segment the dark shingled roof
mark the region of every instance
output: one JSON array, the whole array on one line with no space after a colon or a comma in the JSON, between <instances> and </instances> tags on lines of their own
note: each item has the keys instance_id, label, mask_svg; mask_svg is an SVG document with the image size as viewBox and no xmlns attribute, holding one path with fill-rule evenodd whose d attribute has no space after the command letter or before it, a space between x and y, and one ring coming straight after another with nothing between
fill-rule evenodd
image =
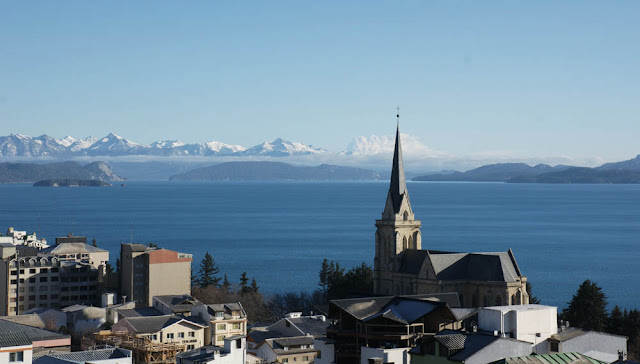
<instances>
[{"instance_id":1,"label":"dark shingled roof","mask_svg":"<svg viewBox=\"0 0 640 364\"><path fill-rule=\"evenodd\" d=\"M485 281L514 282L522 275L511 251L505 252L461 253L447 252L429 250L427 254L438 280L452 280Z\"/></svg>"},{"instance_id":2,"label":"dark shingled roof","mask_svg":"<svg viewBox=\"0 0 640 364\"><path fill-rule=\"evenodd\" d=\"M424 263L428 258L428 252L425 250L420 250L410 249L404 251L402 256L401 265L399 271L401 273L406 273L415 275L419 274Z\"/></svg>"},{"instance_id":3,"label":"dark shingled roof","mask_svg":"<svg viewBox=\"0 0 640 364\"><path fill-rule=\"evenodd\" d=\"M56 359L71 363L81 363L105 360L131 357L131 353L129 350L118 348L106 348L108 349L103 349L64 353L48 354L43 356L38 359L33 361L34 364L42 364L52 362L56 362L48 359Z\"/></svg>"},{"instance_id":4,"label":"dark shingled roof","mask_svg":"<svg viewBox=\"0 0 640 364\"><path fill-rule=\"evenodd\" d=\"M12 347L17 346L24 346L31 345L32 343L24 332L0 332L0 348Z\"/></svg>"},{"instance_id":5,"label":"dark shingled roof","mask_svg":"<svg viewBox=\"0 0 640 364\"><path fill-rule=\"evenodd\" d=\"M195 298L189 295L184 294L182 295L166 295L154 296L154 300L155 299L161 302L165 305L169 307L175 312L187 312L191 310L191 308L198 306L203 305L203 304Z\"/></svg>"},{"instance_id":6,"label":"dark shingled roof","mask_svg":"<svg viewBox=\"0 0 640 364\"><path fill-rule=\"evenodd\" d=\"M153 307L140 307L142 308L127 309L123 309L117 310L118 314L119 314L126 318L135 317L163 316L165 315L160 311Z\"/></svg>"},{"instance_id":7,"label":"dark shingled roof","mask_svg":"<svg viewBox=\"0 0 640 364\"><path fill-rule=\"evenodd\" d=\"M316 336L321 336L326 335L326 329L330 326L330 322L326 319L324 320L318 316L302 316L304 317L288 318L284 318L289 322L294 325L301 331L305 334Z\"/></svg>"},{"instance_id":8,"label":"dark shingled roof","mask_svg":"<svg viewBox=\"0 0 640 364\"><path fill-rule=\"evenodd\" d=\"M271 339L275 342L283 347L286 346L309 345L312 345L314 342L314 338L311 336L300 336L298 337L279 338Z\"/></svg>"},{"instance_id":9,"label":"dark shingled roof","mask_svg":"<svg viewBox=\"0 0 640 364\"><path fill-rule=\"evenodd\" d=\"M187 359L194 362L201 361L209 360L213 359L214 354L218 354L224 350L221 347L208 345L199 348L188 351L183 352L176 355L176 358Z\"/></svg>"},{"instance_id":10,"label":"dark shingled roof","mask_svg":"<svg viewBox=\"0 0 640 364\"><path fill-rule=\"evenodd\" d=\"M54 332L38 328L28 326L5 320L0 320L0 332L6 333L11 332L23 332L28 338L31 342L38 341L51 340L71 338L69 335L64 335Z\"/></svg>"}]
</instances>

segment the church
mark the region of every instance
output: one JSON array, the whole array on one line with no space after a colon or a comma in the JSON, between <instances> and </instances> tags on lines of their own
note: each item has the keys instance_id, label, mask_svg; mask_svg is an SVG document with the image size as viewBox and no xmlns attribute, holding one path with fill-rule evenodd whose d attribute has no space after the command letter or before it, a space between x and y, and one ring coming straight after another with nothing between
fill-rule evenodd
<instances>
[{"instance_id":1,"label":"church","mask_svg":"<svg viewBox=\"0 0 640 364\"><path fill-rule=\"evenodd\" d=\"M421 231L421 222L416 220L411 205L405 179L399 126L396 135L390 186L381 220L376 221L374 273L374 293L380 295L402 295L457 292L462 307L472 307L529 304L529 298L526 288L526 277L522 275L512 251L502 252L468 253L422 250Z\"/></svg>"}]
</instances>

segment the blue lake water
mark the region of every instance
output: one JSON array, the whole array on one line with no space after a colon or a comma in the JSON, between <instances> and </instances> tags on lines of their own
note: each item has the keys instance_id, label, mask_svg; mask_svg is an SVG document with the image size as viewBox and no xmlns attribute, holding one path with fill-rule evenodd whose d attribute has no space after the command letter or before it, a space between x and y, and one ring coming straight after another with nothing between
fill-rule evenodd
<instances>
[{"instance_id":1,"label":"blue lake water","mask_svg":"<svg viewBox=\"0 0 640 364\"><path fill-rule=\"evenodd\" d=\"M206 250L211 252L222 271L236 282L243 271L256 278L263 292L315 290L321 261L326 257L349 267L364 262L373 264L375 223L384 206L388 186L387 182L210 182L128 182L126 187L90 188L36 188L26 184L0 184L0 230L12 226L17 229L40 232L50 243L71 231L97 240L99 246L111 251L111 260L115 262L121 242L156 243L160 246L194 255L194 272ZM423 248L454 251L514 251L522 271L533 284L535 294L543 303L563 307L584 279L596 281L604 290L610 303L629 308L640 307L640 185L564 185L477 183L415 183L408 185L414 211L423 224Z\"/></svg>"}]
</instances>

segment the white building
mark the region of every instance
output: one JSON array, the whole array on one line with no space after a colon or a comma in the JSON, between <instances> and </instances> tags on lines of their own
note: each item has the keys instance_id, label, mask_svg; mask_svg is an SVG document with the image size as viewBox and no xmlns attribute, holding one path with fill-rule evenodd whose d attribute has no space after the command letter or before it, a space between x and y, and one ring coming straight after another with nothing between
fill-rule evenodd
<instances>
[{"instance_id":1,"label":"white building","mask_svg":"<svg viewBox=\"0 0 640 364\"><path fill-rule=\"evenodd\" d=\"M529 304L527 305L495 306L479 308L478 315L478 329L481 331L491 332L510 337L517 340L529 342L533 344L534 352L538 352L539 346L547 339L558 332L557 321L557 307L534 304Z\"/></svg>"},{"instance_id":2,"label":"white building","mask_svg":"<svg viewBox=\"0 0 640 364\"><path fill-rule=\"evenodd\" d=\"M541 348L538 354L559 353L577 352L595 359L610 363L618 360L620 353L622 353L624 359L626 359L627 349L627 337L602 332L581 330L580 328L562 328L562 331L550 337L547 341L547 345Z\"/></svg>"},{"instance_id":3,"label":"white building","mask_svg":"<svg viewBox=\"0 0 640 364\"><path fill-rule=\"evenodd\" d=\"M224 339L224 347L212 346L206 346L181 353L176 355L176 364L208 364L212 363L219 364L245 364L247 359L246 356L246 336L232 336Z\"/></svg>"},{"instance_id":4,"label":"white building","mask_svg":"<svg viewBox=\"0 0 640 364\"><path fill-rule=\"evenodd\" d=\"M0 332L0 363L31 363L32 359L33 349L32 342L24 332Z\"/></svg>"},{"instance_id":5,"label":"white building","mask_svg":"<svg viewBox=\"0 0 640 364\"><path fill-rule=\"evenodd\" d=\"M205 345L205 333L206 323L203 322L199 323L193 322L198 318L191 318L187 319L179 316L169 315L163 316L137 317L126 318L118 321L111 329L112 332L120 332L125 331L132 335L149 339L151 341L157 343L173 343L183 345L186 350L191 350L201 347Z\"/></svg>"},{"instance_id":6,"label":"white building","mask_svg":"<svg viewBox=\"0 0 640 364\"><path fill-rule=\"evenodd\" d=\"M374 348L362 346L361 349L361 353L360 364L368 364L370 359L378 358L381 359L381 363L408 364L410 363L409 350L412 348Z\"/></svg>"},{"instance_id":7,"label":"white building","mask_svg":"<svg viewBox=\"0 0 640 364\"><path fill-rule=\"evenodd\" d=\"M6 233L6 236L0 236L0 243L10 243L14 245L23 245L34 248L39 249L43 249L50 247L45 239L37 239L36 233L29 234L25 231L20 231L16 230L12 227L9 227Z\"/></svg>"}]
</instances>

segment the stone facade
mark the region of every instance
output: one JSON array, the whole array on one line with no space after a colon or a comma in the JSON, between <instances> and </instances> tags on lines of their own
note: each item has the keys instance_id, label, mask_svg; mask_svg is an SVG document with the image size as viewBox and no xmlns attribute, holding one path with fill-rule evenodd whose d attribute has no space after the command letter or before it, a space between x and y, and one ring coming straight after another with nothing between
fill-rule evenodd
<instances>
[{"instance_id":1,"label":"stone facade","mask_svg":"<svg viewBox=\"0 0 640 364\"><path fill-rule=\"evenodd\" d=\"M422 250L421 222L416 220L411 205L405 179L399 129L397 132L390 186L382 218L376 221L374 273L374 293L382 295L400 295L457 292L462 307L474 307L500 305L528 304L529 298L526 289L526 277L522 275L512 252L480 253L462 253Z\"/></svg>"}]
</instances>

